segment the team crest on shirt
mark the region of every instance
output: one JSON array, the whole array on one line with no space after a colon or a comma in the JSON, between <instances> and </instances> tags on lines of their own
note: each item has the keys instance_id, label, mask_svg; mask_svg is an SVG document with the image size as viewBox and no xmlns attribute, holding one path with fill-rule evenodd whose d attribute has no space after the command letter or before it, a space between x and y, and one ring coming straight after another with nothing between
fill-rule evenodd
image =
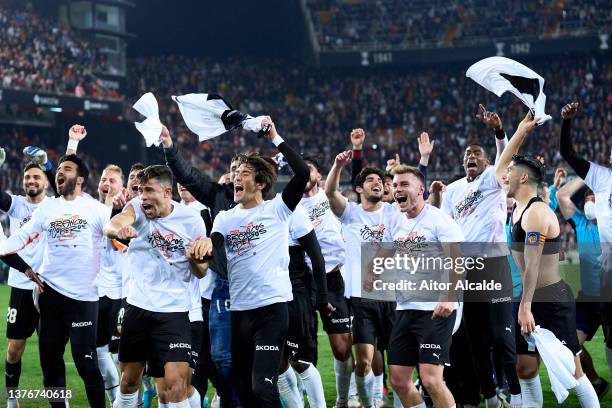
<instances>
[{"instance_id":1,"label":"team crest on shirt","mask_svg":"<svg viewBox=\"0 0 612 408\"><path fill-rule=\"evenodd\" d=\"M479 204L483 197L483 193L479 190L474 191L470 190L467 194L463 200L456 204L454 209L456 214L457 214L457 218L461 218L466 217L474 212L475 208Z\"/></svg>"},{"instance_id":2,"label":"team crest on shirt","mask_svg":"<svg viewBox=\"0 0 612 408\"><path fill-rule=\"evenodd\" d=\"M51 238L57 238L60 240L72 240L76 238L76 233L88 227L88 224L86 220L81 218L78 214L68 216L56 218L50 222L49 230L48 233Z\"/></svg>"},{"instance_id":3,"label":"team crest on shirt","mask_svg":"<svg viewBox=\"0 0 612 408\"><path fill-rule=\"evenodd\" d=\"M250 222L246 225L234 230L229 231L226 237L226 241L230 251L235 253L240 256L255 246L255 241L259 240L267 231L263 223L255 224Z\"/></svg>"},{"instance_id":4,"label":"team crest on shirt","mask_svg":"<svg viewBox=\"0 0 612 408\"><path fill-rule=\"evenodd\" d=\"M383 223L378 225L372 226L364 225L360 230L361 237L364 241L375 242L381 242L383 238L385 227Z\"/></svg>"},{"instance_id":5,"label":"team crest on shirt","mask_svg":"<svg viewBox=\"0 0 612 408\"><path fill-rule=\"evenodd\" d=\"M25 217L19 222L19 228L20 228L28 222L31 218L31 216L29 215Z\"/></svg>"},{"instance_id":6,"label":"team crest on shirt","mask_svg":"<svg viewBox=\"0 0 612 408\"><path fill-rule=\"evenodd\" d=\"M308 212L311 223L312 221L314 228L321 224L322 218L325 214L330 208L330 204L328 200L322 202L311 208Z\"/></svg>"},{"instance_id":7,"label":"team crest on shirt","mask_svg":"<svg viewBox=\"0 0 612 408\"><path fill-rule=\"evenodd\" d=\"M410 235L397 237L393 242L394 248L408 253L415 251L420 250L427 247L426 240L425 236L420 235L414 230Z\"/></svg>"},{"instance_id":8,"label":"team crest on shirt","mask_svg":"<svg viewBox=\"0 0 612 408\"><path fill-rule=\"evenodd\" d=\"M152 246L153 248L157 248L163 253L165 257L170 258L175 252L185 253L185 248L183 239L172 233L161 234L159 230L155 229L152 233L148 235L148 241Z\"/></svg>"}]
</instances>

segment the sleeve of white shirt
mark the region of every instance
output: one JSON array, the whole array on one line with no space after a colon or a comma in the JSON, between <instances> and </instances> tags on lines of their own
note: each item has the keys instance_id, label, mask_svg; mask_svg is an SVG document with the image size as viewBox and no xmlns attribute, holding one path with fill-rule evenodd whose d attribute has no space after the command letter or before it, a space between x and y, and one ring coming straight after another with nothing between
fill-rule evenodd
<instances>
[{"instance_id":1,"label":"sleeve of white shirt","mask_svg":"<svg viewBox=\"0 0 612 408\"><path fill-rule=\"evenodd\" d=\"M589 170L585 179L585 183L592 191L596 193L604 191L605 193L612 183L612 170L595 163L589 161L590 165Z\"/></svg>"},{"instance_id":2,"label":"sleeve of white shirt","mask_svg":"<svg viewBox=\"0 0 612 408\"><path fill-rule=\"evenodd\" d=\"M11 217L16 210L19 205L21 205L21 201L23 198L19 196L11 194L10 193L11 200L11 204L7 212L5 213Z\"/></svg>"},{"instance_id":3,"label":"sleeve of white shirt","mask_svg":"<svg viewBox=\"0 0 612 408\"><path fill-rule=\"evenodd\" d=\"M350 223L351 215L354 209L358 204L355 203L347 200L346 205L343 212L339 218L341 222L341 223L345 224Z\"/></svg>"},{"instance_id":4,"label":"sleeve of white shirt","mask_svg":"<svg viewBox=\"0 0 612 408\"><path fill-rule=\"evenodd\" d=\"M451 190L447 189L447 190L443 195L443 199L442 203L441 210L452 218L453 218L452 202L451 195Z\"/></svg>"},{"instance_id":5,"label":"sleeve of white shirt","mask_svg":"<svg viewBox=\"0 0 612 408\"><path fill-rule=\"evenodd\" d=\"M43 231L43 218L44 206L40 205L33 213L31 219L19 229L13 232L9 238L1 243L0 244L0 256L15 253L19 251L36 239Z\"/></svg>"},{"instance_id":6,"label":"sleeve of white shirt","mask_svg":"<svg viewBox=\"0 0 612 408\"><path fill-rule=\"evenodd\" d=\"M314 227L306 211L302 205L298 205L293 213L291 217L290 228L290 235L296 240L306 235L315 228Z\"/></svg>"},{"instance_id":7,"label":"sleeve of white shirt","mask_svg":"<svg viewBox=\"0 0 612 408\"><path fill-rule=\"evenodd\" d=\"M282 194L279 194L274 198L272 203L274 210L280 221L284 221L288 219L293 213L285 203L282 198Z\"/></svg>"},{"instance_id":8,"label":"sleeve of white shirt","mask_svg":"<svg viewBox=\"0 0 612 408\"><path fill-rule=\"evenodd\" d=\"M496 176L496 171L495 166L488 166L484 171L482 175L482 186L484 186L489 189L497 189L501 188Z\"/></svg>"},{"instance_id":9,"label":"sleeve of white shirt","mask_svg":"<svg viewBox=\"0 0 612 408\"><path fill-rule=\"evenodd\" d=\"M194 222L193 239L200 238L206 238L207 234L206 227L203 220L201 216L198 215L197 217L194 217Z\"/></svg>"},{"instance_id":10,"label":"sleeve of white shirt","mask_svg":"<svg viewBox=\"0 0 612 408\"><path fill-rule=\"evenodd\" d=\"M463 234L460 228L457 224L451 217L446 214L439 214L441 222L438 224L437 233L439 242L447 242L451 243L456 242L463 242L464 238Z\"/></svg>"}]
</instances>

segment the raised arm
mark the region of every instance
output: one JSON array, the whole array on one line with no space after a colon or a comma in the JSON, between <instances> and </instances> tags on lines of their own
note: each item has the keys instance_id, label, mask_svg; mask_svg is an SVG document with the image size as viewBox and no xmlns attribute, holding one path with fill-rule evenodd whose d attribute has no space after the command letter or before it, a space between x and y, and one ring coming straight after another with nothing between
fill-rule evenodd
<instances>
[{"instance_id":1,"label":"raised arm","mask_svg":"<svg viewBox=\"0 0 612 408\"><path fill-rule=\"evenodd\" d=\"M355 181L358 175L363 167L363 146L365 139L365 133L362 128L352 129L350 136L353 149L351 172L351 185L355 190Z\"/></svg>"},{"instance_id":2,"label":"raised arm","mask_svg":"<svg viewBox=\"0 0 612 408\"><path fill-rule=\"evenodd\" d=\"M136 215L132 204L125 206L122 212L114 216L110 220L105 226L103 230L104 235L112 239L128 240L137 236L136 230L132 226L136 220Z\"/></svg>"},{"instance_id":3,"label":"raised arm","mask_svg":"<svg viewBox=\"0 0 612 408\"><path fill-rule=\"evenodd\" d=\"M527 135L537 124L538 118L533 118L530 111L519 124L516 131L503 151L496 165L496 177L499 184L503 186L503 178L511 161L513 156L517 154Z\"/></svg>"},{"instance_id":4,"label":"raised arm","mask_svg":"<svg viewBox=\"0 0 612 408\"><path fill-rule=\"evenodd\" d=\"M482 122L486 127L491 129L495 132L496 148L496 154L495 163L497 163L500 157L502 152L507 144L508 144L508 140L504 130L502 122L500 118L496 112L487 111L483 104L479 104L479 112L476 116L476 119Z\"/></svg>"},{"instance_id":5,"label":"raised arm","mask_svg":"<svg viewBox=\"0 0 612 408\"><path fill-rule=\"evenodd\" d=\"M184 186L194 197L198 201L212 209L214 205L216 193L225 189L225 187L217 183L212 182L197 169L192 166L180 153L176 144L174 144L168 129L162 125L161 139L167 166L170 168L175 177L177 182Z\"/></svg>"},{"instance_id":6,"label":"raised arm","mask_svg":"<svg viewBox=\"0 0 612 408\"><path fill-rule=\"evenodd\" d=\"M430 140L429 136L427 132L422 132L418 139L418 146L420 155L420 159L418 164L418 168L424 176L425 181L425 185L427 185L427 171L429 160L435 144L435 140ZM423 196L424 199L427 200L429 196L429 191L425 189Z\"/></svg>"},{"instance_id":7,"label":"raised arm","mask_svg":"<svg viewBox=\"0 0 612 408\"><path fill-rule=\"evenodd\" d=\"M339 192L339 186L340 176L343 167L344 167L351 161L352 153L349 149L337 155L325 183L325 192L330 204L333 213L338 217L342 215L346 207L347 199Z\"/></svg>"},{"instance_id":8,"label":"raised arm","mask_svg":"<svg viewBox=\"0 0 612 408\"><path fill-rule=\"evenodd\" d=\"M563 120L561 130L560 151L561 155L568 163L580 178L585 179L590 168L590 164L589 161L577 156L573 146L571 135L571 121L576 115L579 104L580 103L574 102L564 106L561 113Z\"/></svg>"},{"instance_id":9,"label":"raised arm","mask_svg":"<svg viewBox=\"0 0 612 408\"><path fill-rule=\"evenodd\" d=\"M556 194L559 210L566 221L572 218L576 210L576 206L571 199L572 196L582 188L585 184L583 180L579 177L575 177L558 190Z\"/></svg>"},{"instance_id":10,"label":"raised arm","mask_svg":"<svg viewBox=\"0 0 612 408\"><path fill-rule=\"evenodd\" d=\"M37 239L43 231L41 216L41 207L39 206L33 213L30 220L20 228L13 232L10 237L0 243L0 256L3 256L16 253Z\"/></svg>"}]
</instances>

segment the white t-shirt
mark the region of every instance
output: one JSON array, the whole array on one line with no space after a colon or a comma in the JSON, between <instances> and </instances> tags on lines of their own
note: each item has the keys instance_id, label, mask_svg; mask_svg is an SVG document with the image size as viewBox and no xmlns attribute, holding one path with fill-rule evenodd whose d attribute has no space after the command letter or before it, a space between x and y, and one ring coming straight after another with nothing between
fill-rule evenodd
<instances>
[{"instance_id":1,"label":"white t-shirt","mask_svg":"<svg viewBox=\"0 0 612 408\"><path fill-rule=\"evenodd\" d=\"M141 208L140 198L136 197L128 203L134 210L136 219L133 225L138 235L130 241L128 252L128 263L131 275L129 291L127 298L128 303L143 309L154 312L188 312L191 308L190 283L192 279L192 275L186 255L186 250L189 244L198 237L205 237L206 233L204 223L199 214L179 203L172 201L173 209L167 217L150 219L146 217Z\"/></svg>"},{"instance_id":2,"label":"white t-shirt","mask_svg":"<svg viewBox=\"0 0 612 408\"><path fill-rule=\"evenodd\" d=\"M463 235L457 223L441 210L427 203L417 217L413 218L404 217L401 221L394 224L389 232L388 239L392 242L397 254L408 254L412 257L416 258L420 257L434 259L439 258L444 259L446 256L441 243L458 243L463 241ZM397 291L397 310L420 310L433 311L438 301L418 301L420 295L420 299L428 299L432 297L434 292L420 293L412 297L410 291ZM441 271L436 269L433 263L432 269L420 268L407 279L420 285L422 281L430 279L438 280L444 277ZM412 271L405 271L396 275L399 279Z\"/></svg>"},{"instance_id":3,"label":"white t-shirt","mask_svg":"<svg viewBox=\"0 0 612 408\"><path fill-rule=\"evenodd\" d=\"M224 238L227 260L231 305L231 311L251 310L276 303L292 301L293 297L288 269L289 261L289 219L292 213L279 195L272 200L266 201L256 207L249 209L243 209L239 206L219 213L214 220L212 233L220 233Z\"/></svg>"},{"instance_id":4,"label":"white t-shirt","mask_svg":"<svg viewBox=\"0 0 612 408\"><path fill-rule=\"evenodd\" d=\"M489 245L483 246L472 245L463 250L465 255L492 257L504 256L508 255L505 225L507 215L506 194L497 181L494 166L489 166L478 176L472 181L468 183L467 176L448 185L444 197L442 209L456 221L465 237L465 242L474 243L486 243ZM490 245L496 242L500 245Z\"/></svg>"},{"instance_id":5,"label":"white t-shirt","mask_svg":"<svg viewBox=\"0 0 612 408\"><path fill-rule=\"evenodd\" d=\"M600 242L612 243L612 169L590 162L590 167L585 180L586 185L595 193L595 207L600 238Z\"/></svg>"},{"instance_id":6,"label":"white t-shirt","mask_svg":"<svg viewBox=\"0 0 612 408\"><path fill-rule=\"evenodd\" d=\"M291 216L289 222L289 246L300 246L298 239L306 235L313 230L313 226L308 214L302 205L298 203L298 205Z\"/></svg>"},{"instance_id":7,"label":"white t-shirt","mask_svg":"<svg viewBox=\"0 0 612 408\"><path fill-rule=\"evenodd\" d=\"M323 190L320 188L318 193L312 197L302 198L300 203L306 210L314 227L321 249L325 262L326 272L331 272L335 267L345 264L345 243L341 231L341 225L339 220L332 212L328 198ZM310 260L307 256L307 260L311 266Z\"/></svg>"},{"instance_id":8,"label":"white t-shirt","mask_svg":"<svg viewBox=\"0 0 612 408\"><path fill-rule=\"evenodd\" d=\"M63 197L49 198L42 202L32 214L31 219L21 228L15 231L12 236L0 245L0 254L15 252L43 233L47 238L40 272L43 280L56 291L75 300L90 301L99 300L95 281L100 265L100 255L103 238L103 227L109 219L111 210L89 196L84 194L68 202Z\"/></svg>"},{"instance_id":9,"label":"white t-shirt","mask_svg":"<svg viewBox=\"0 0 612 408\"><path fill-rule=\"evenodd\" d=\"M189 285L190 301L189 318L190 322L203 321L202 304L200 290L200 279L193 275L192 276Z\"/></svg>"},{"instance_id":10,"label":"white t-shirt","mask_svg":"<svg viewBox=\"0 0 612 408\"><path fill-rule=\"evenodd\" d=\"M214 284L214 279L212 279L213 271L209 269L205 277L200 279L199 284L200 291L201 297L210 300ZM195 210L200 217L202 211L210 208L203 204L198 201L193 201L189 203L182 202L181 203L185 205L189 208ZM190 321L196 321L195 319Z\"/></svg>"},{"instance_id":11,"label":"white t-shirt","mask_svg":"<svg viewBox=\"0 0 612 408\"><path fill-rule=\"evenodd\" d=\"M126 257L125 253L121 252L122 245L115 245L111 239L107 238L103 240L103 246L101 255L100 270L97 276L96 281L98 289L98 296L101 297L105 296L111 299L122 299L123 273L123 264Z\"/></svg>"},{"instance_id":12,"label":"white t-shirt","mask_svg":"<svg viewBox=\"0 0 612 408\"><path fill-rule=\"evenodd\" d=\"M11 195L11 205L6 214L9 218L11 235L28 221L29 221L34 211L40 203L33 204L27 201L25 196ZM45 234L41 234L36 240L18 252L20 256L35 272L40 272L40 268L42 264L46 237ZM29 290L34 289L35 284L22 273L12 268L9 271L8 284L12 287Z\"/></svg>"},{"instance_id":13,"label":"white t-shirt","mask_svg":"<svg viewBox=\"0 0 612 408\"><path fill-rule=\"evenodd\" d=\"M375 211L364 211L361 205L347 200L345 209L340 218L342 224L346 242L346 247L350 252L350 256L346 257L345 273L351 286L350 297L361 297L362 284L361 273L361 244L365 242L382 242L385 237L386 229L400 220L403 216L395 207L388 203L382 203L381 208Z\"/></svg>"}]
</instances>

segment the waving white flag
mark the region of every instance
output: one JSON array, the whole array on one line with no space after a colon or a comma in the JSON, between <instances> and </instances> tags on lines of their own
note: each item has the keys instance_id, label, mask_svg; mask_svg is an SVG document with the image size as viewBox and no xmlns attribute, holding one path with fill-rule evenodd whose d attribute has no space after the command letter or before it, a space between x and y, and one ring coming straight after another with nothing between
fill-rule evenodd
<instances>
[{"instance_id":1,"label":"waving white flag","mask_svg":"<svg viewBox=\"0 0 612 408\"><path fill-rule=\"evenodd\" d=\"M543 91L545 80L539 74L522 64L509 58L501 57L489 57L475 63L466 71L466 76L472 79L477 83L495 94L499 97L503 94L508 91L516 96L531 110L535 117L539 118L538 124L541 125L552 117L545 113L545 108L546 96Z\"/></svg>"},{"instance_id":2,"label":"waving white flag","mask_svg":"<svg viewBox=\"0 0 612 408\"><path fill-rule=\"evenodd\" d=\"M188 128L193 132L198 135L200 141L211 139L237 127L241 127L256 133L265 132L270 129L262 129L262 121L265 116L260 116L256 118L234 109L231 105L220 96L215 94L188 94L179 96L172 96L172 99L177 103L182 116Z\"/></svg>"},{"instance_id":3,"label":"waving white flag","mask_svg":"<svg viewBox=\"0 0 612 408\"><path fill-rule=\"evenodd\" d=\"M154 145L158 145L161 143L160 134L161 136L162 125L159 118L159 107L154 95L150 92L148 92L141 96L141 98L132 107L146 118L143 122L135 122L136 129L143 135L147 147Z\"/></svg>"}]
</instances>

